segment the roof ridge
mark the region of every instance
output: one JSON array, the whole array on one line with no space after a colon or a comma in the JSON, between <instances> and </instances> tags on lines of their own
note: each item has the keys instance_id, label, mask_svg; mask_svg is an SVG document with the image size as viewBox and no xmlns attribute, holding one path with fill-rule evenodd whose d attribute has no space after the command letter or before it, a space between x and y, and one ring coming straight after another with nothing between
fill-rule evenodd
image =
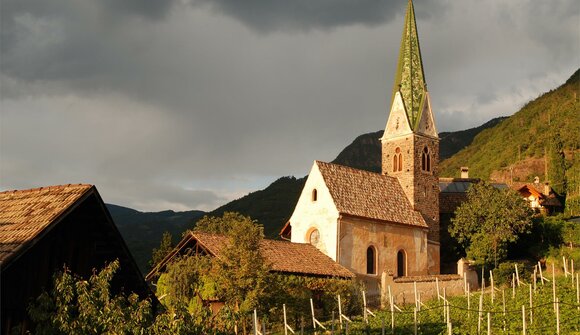
<instances>
[{"instance_id":1,"label":"roof ridge","mask_svg":"<svg viewBox=\"0 0 580 335\"><path fill-rule=\"evenodd\" d=\"M349 170L366 174L384 177L388 177L390 179L396 179L396 177L394 177L384 174L370 171L361 169L354 168L349 166L339 164L315 160L317 164L321 163L324 165L330 165L345 169L345 170Z\"/></svg>"},{"instance_id":2,"label":"roof ridge","mask_svg":"<svg viewBox=\"0 0 580 335\"><path fill-rule=\"evenodd\" d=\"M89 184L80 183L78 184L72 184L52 185L46 186L28 189L18 190L19 189L0 191L0 194L31 193L39 192L44 190L48 191L57 189L72 188L70 187L81 188L87 188L87 189L92 187L95 185Z\"/></svg>"}]
</instances>

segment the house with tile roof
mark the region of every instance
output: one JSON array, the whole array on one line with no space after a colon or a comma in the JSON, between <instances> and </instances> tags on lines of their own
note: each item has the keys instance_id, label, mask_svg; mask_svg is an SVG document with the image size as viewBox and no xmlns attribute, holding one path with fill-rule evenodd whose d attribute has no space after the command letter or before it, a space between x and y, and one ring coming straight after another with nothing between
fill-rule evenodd
<instances>
[{"instance_id":1,"label":"house with tile roof","mask_svg":"<svg viewBox=\"0 0 580 335\"><path fill-rule=\"evenodd\" d=\"M391 105L384 133L382 139L382 173L374 173L318 161L314 162L293 213L280 234L295 243L309 243L368 282L379 282L383 273L398 277L440 274L439 193L438 167L439 153L439 140L425 79L414 12L413 3L409 0L406 14L393 90L391 96Z\"/></svg>"},{"instance_id":2,"label":"house with tile roof","mask_svg":"<svg viewBox=\"0 0 580 335\"><path fill-rule=\"evenodd\" d=\"M340 278L346 279L354 278L354 274L343 266L335 262L326 255L310 244L298 243L292 243L285 241L263 239L260 244L260 252L271 272L311 277ZM146 281L152 281L161 273L165 271L167 265L178 256L189 255L201 255L219 258L223 257L223 250L229 245L230 241L226 235L201 232L188 231L174 249L160 262L152 269L146 277Z\"/></svg>"},{"instance_id":3,"label":"house with tile roof","mask_svg":"<svg viewBox=\"0 0 580 335\"><path fill-rule=\"evenodd\" d=\"M8 334L13 327L20 328L23 332L29 327L26 309L30 301L52 286L53 274L67 266L70 271L83 277L88 277L93 273L93 269L98 269L117 258L121 266L112 282L113 292L135 292L144 298L152 295L96 188L91 185L80 184L44 187L35 189L0 192L0 286L1 334Z\"/></svg>"}]
</instances>

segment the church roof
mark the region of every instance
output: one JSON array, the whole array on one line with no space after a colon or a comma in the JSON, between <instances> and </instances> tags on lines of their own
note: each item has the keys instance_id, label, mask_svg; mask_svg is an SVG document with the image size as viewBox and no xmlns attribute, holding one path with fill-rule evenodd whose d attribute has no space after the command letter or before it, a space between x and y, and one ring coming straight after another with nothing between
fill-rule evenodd
<instances>
[{"instance_id":1,"label":"church roof","mask_svg":"<svg viewBox=\"0 0 580 335\"><path fill-rule=\"evenodd\" d=\"M276 272L316 276L347 278L351 278L355 275L343 266L336 262L313 246L309 244L263 239L260 245L260 250L262 255L272 271ZM162 270L165 266L175 255L180 254L195 243L208 254L215 257L223 257L223 250L229 244L229 239L226 235L189 231L173 251L154 269L146 276L149 281L157 272Z\"/></svg>"},{"instance_id":2,"label":"church roof","mask_svg":"<svg viewBox=\"0 0 580 335\"><path fill-rule=\"evenodd\" d=\"M420 213L413 209L397 179L389 176L357 169L335 164L316 161L318 167L334 201L338 211L343 214L372 219L421 227L428 227Z\"/></svg>"},{"instance_id":3,"label":"church roof","mask_svg":"<svg viewBox=\"0 0 580 335\"><path fill-rule=\"evenodd\" d=\"M5 263L23 249L33 244L38 236L53 223L57 221L82 197L94 186L85 184L76 185L63 185L46 187L27 190L20 190L0 192L0 262Z\"/></svg>"},{"instance_id":4,"label":"church roof","mask_svg":"<svg viewBox=\"0 0 580 335\"><path fill-rule=\"evenodd\" d=\"M396 92L400 92L403 100L405 109L412 129L415 130L418 126L426 95L426 86L416 24L413 3L409 0L405 20L402 36L397 68L392 95L391 104L392 106Z\"/></svg>"}]
</instances>

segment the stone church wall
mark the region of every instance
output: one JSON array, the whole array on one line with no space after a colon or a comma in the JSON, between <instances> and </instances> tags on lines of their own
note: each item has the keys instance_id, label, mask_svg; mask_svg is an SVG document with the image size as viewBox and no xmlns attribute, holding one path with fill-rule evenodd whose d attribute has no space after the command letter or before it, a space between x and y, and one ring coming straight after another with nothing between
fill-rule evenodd
<instances>
[{"instance_id":1,"label":"stone church wall","mask_svg":"<svg viewBox=\"0 0 580 335\"><path fill-rule=\"evenodd\" d=\"M359 274L367 274L367 250L371 245L376 251L376 271L374 275L379 281L381 272L397 273L397 254L399 250L404 250L406 257L406 275L427 275L428 262L427 253L427 233L426 229L404 225L379 222L350 217L340 217L340 259L339 263Z\"/></svg>"}]
</instances>

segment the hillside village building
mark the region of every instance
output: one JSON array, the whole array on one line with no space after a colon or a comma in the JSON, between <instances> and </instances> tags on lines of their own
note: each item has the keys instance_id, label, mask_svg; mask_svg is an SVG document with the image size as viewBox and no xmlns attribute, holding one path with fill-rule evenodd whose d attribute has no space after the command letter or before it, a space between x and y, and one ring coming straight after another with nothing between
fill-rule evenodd
<instances>
[{"instance_id":1,"label":"hillside village building","mask_svg":"<svg viewBox=\"0 0 580 335\"><path fill-rule=\"evenodd\" d=\"M312 244L333 259L362 277L379 280L383 272L396 277L440 274L439 185L438 177L439 141L424 75L413 5L409 0L403 32L389 115L382 140L382 173L374 173L317 161L313 165L292 216L282 231L282 235L289 236L292 242Z\"/></svg>"}]
</instances>

